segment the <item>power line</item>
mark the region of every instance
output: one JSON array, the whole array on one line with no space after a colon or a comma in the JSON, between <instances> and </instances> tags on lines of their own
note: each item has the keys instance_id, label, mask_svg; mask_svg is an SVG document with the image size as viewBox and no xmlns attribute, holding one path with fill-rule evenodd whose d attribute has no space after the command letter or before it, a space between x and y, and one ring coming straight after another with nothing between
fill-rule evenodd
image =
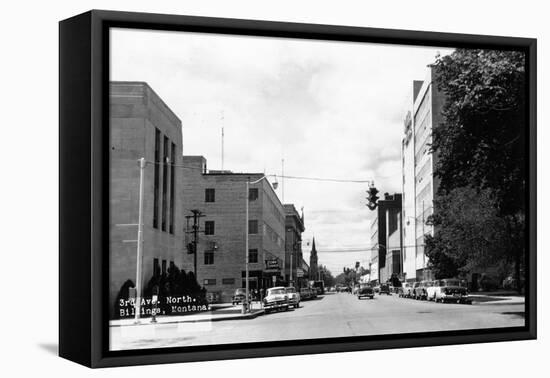
<instances>
[{"instance_id":1,"label":"power line","mask_svg":"<svg viewBox=\"0 0 550 378\"><path fill-rule=\"evenodd\" d=\"M264 176L269 177L284 179L304 180L309 181L328 182L351 183L360 183L362 184L367 183L371 184L374 180L362 180L352 179L332 178L311 177L303 176L294 176L270 174L264 174ZM187 169L194 170L198 170L202 171L202 168L199 167L180 164L176 164L162 161L157 162L151 161L144 161L148 164L155 165L155 164L162 165L166 164L172 167L182 168ZM132 160L130 159L124 159L127 160ZM243 174L242 172L238 174ZM257 172L253 174L258 174Z\"/></svg>"}]
</instances>

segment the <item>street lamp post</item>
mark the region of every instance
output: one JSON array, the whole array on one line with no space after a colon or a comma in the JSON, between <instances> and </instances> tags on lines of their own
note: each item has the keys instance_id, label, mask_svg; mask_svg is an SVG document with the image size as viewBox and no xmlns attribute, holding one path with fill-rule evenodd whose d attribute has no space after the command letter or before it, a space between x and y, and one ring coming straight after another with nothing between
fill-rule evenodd
<instances>
[{"instance_id":1,"label":"street lamp post","mask_svg":"<svg viewBox=\"0 0 550 378\"><path fill-rule=\"evenodd\" d=\"M143 183L144 179L144 172L146 165L145 158L141 157L139 160L140 173L139 190L138 224L137 246L136 259L136 291L135 314L135 318L134 323L138 324L140 321L141 289L141 279L142 271L141 273L143 234L143 195L144 187Z\"/></svg>"}]
</instances>

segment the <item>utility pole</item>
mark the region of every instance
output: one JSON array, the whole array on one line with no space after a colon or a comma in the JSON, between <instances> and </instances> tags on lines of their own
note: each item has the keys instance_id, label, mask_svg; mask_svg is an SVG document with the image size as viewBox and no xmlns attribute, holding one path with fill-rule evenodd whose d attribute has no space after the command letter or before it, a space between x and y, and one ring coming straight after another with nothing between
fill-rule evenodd
<instances>
[{"instance_id":1,"label":"utility pole","mask_svg":"<svg viewBox=\"0 0 550 378\"><path fill-rule=\"evenodd\" d=\"M194 255L194 272L195 278L198 284L197 269L197 263L198 241L198 236L199 232L204 232L200 230L200 226L199 222L200 218L205 216L201 211L197 209L191 210L192 215L186 217L187 221L191 218L193 219L193 223L192 230L186 233L193 233L192 252Z\"/></svg>"}]
</instances>

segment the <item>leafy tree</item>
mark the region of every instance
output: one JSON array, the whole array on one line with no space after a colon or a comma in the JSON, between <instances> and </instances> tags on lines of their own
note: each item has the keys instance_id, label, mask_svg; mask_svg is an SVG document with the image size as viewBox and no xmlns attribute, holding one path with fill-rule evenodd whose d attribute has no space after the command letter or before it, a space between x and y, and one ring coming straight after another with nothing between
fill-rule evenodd
<instances>
[{"instance_id":1,"label":"leafy tree","mask_svg":"<svg viewBox=\"0 0 550 378\"><path fill-rule=\"evenodd\" d=\"M443 278L457 276L477 268L486 268L510 257L505 253L509 250L510 236L506 231L506 221L499 215L496 205L496 197L491 189L479 189L470 187L452 189L448 194L440 195L435 201L435 206L437 210L429 219L435 227L437 231L434 236L426 235L426 255L437 278Z\"/></svg>"},{"instance_id":2,"label":"leafy tree","mask_svg":"<svg viewBox=\"0 0 550 378\"><path fill-rule=\"evenodd\" d=\"M485 193L484 202L490 195L492 207L496 212L490 211L492 216L500 218L503 233L508 236L506 245L499 243L505 259L512 255L514 260L516 277L519 277L524 251L526 176L525 146L526 142L525 54L521 52L488 50L459 49L447 56L438 57L434 66L437 87L446 97L443 113L443 122L433 128L432 152L438 156L434 174L439 180L439 195L448 195L458 188L474 188L479 193ZM442 227L437 230L434 239L426 241L432 250L434 266L441 265L441 269L464 269L462 260L454 259L455 268L443 255L436 255L444 250L439 240L448 240L437 233L446 231ZM465 251L468 240L461 243L456 238L454 243L445 248ZM470 250L473 255L466 259L469 265L478 251ZM433 249L433 242L439 247ZM442 212L436 207L436 213Z\"/></svg>"}]
</instances>

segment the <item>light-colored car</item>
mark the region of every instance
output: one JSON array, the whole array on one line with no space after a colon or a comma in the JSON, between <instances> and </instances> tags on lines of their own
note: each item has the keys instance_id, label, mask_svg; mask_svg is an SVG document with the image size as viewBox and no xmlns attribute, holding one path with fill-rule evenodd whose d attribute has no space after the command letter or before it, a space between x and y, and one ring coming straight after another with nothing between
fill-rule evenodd
<instances>
[{"instance_id":1,"label":"light-colored car","mask_svg":"<svg viewBox=\"0 0 550 378\"><path fill-rule=\"evenodd\" d=\"M401 287L399 291L399 296L402 297L408 298L412 297L413 284L406 282L404 282Z\"/></svg>"},{"instance_id":2,"label":"light-colored car","mask_svg":"<svg viewBox=\"0 0 550 378\"><path fill-rule=\"evenodd\" d=\"M300 289L300 299L303 300L307 300L312 299L312 294L310 289L306 287Z\"/></svg>"},{"instance_id":3,"label":"light-colored car","mask_svg":"<svg viewBox=\"0 0 550 378\"><path fill-rule=\"evenodd\" d=\"M299 293L298 293L294 287L287 287L286 289L287 297L288 295L289 304L295 308L299 308L301 298Z\"/></svg>"},{"instance_id":4,"label":"light-colored car","mask_svg":"<svg viewBox=\"0 0 550 378\"><path fill-rule=\"evenodd\" d=\"M427 293L427 289L433 285L433 281L424 280L419 282L415 282L413 288L413 298L419 300L427 299L428 297Z\"/></svg>"},{"instance_id":5,"label":"light-colored car","mask_svg":"<svg viewBox=\"0 0 550 378\"><path fill-rule=\"evenodd\" d=\"M444 302L451 301L459 303L464 303L468 302L468 292L466 287L461 284L460 280L456 279L442 279L433 281L433 285L426 288L427 292L427 300L433 300L436 302Z\"/></svg>"},{"instance_id":6,"label":"light-colored car","mask_svg":"<svg viewBox=\"0 0 550 378\"><path fill-rule=\"evenodd\" d=\"M285 287L279 286L281 287L275 287L267 289L266 295L263 300L263 307L266 313L267 313L273 310L281 310L285 311L289 309L290 304L289 303L287 292Z\"/></svg>"}]
</instances>

